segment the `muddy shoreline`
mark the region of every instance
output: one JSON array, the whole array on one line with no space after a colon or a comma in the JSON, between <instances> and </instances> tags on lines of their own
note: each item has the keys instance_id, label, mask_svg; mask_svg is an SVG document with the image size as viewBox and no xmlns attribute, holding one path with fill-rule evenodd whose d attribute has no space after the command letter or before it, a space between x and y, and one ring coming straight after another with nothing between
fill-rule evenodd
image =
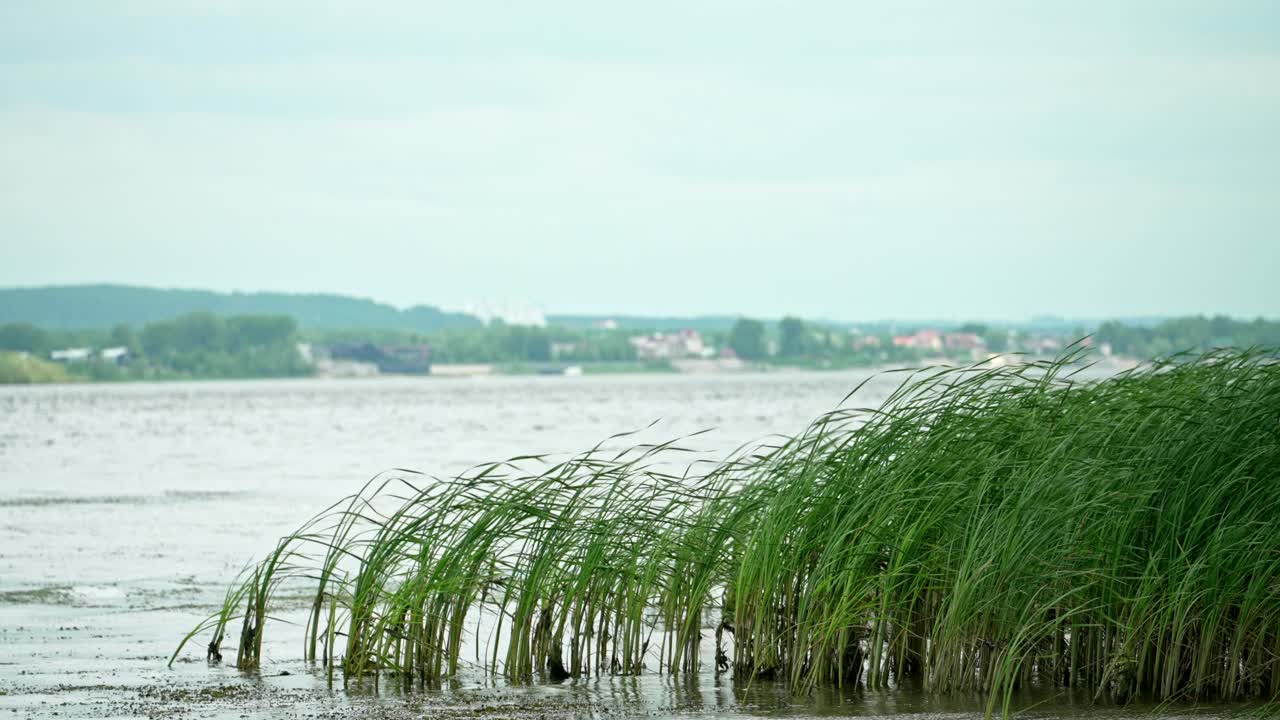
<instances>
[{"instance_id":1,"label":"muddy shoreline","mask_svg":"<svg viewBox=\"0 0 1280 720\"><path fill-rule=\"evenodd\" d=\"M323 668L298 660L298 640L281 624L266 648L267 661L259 672L242 672L225 664L209 664L199 653L202 643L180 656L171 668L165 666L180 634L189 628L200 603L121 609L118 603L44 605L18 601L12 595L0 604L0 718L212 718L218 720L289 718L316 720L355 718L407 719L424 717L531 720L585 718L721 717L808 717L981 718L985 702L980 696L933 696L902 687L879 691L825 689L806 695L793 695L783 684L760 681L744 687L725 675L703 672L692 676L649 673L635 677L605 677L555 683L508 685L465 674L452 681L405 690L393 675L382 675L376 688L369 677L359 686L328 688ZM1250 706L1117 706L1092 703L1089 697L1028 692L1018 696L1019 717L1037 718L1090 717L1140 718L1145 717L1224 718L1245 716ZM280 619L295 623L304 618L300 608Z\"/></svg>"}]
</instances>

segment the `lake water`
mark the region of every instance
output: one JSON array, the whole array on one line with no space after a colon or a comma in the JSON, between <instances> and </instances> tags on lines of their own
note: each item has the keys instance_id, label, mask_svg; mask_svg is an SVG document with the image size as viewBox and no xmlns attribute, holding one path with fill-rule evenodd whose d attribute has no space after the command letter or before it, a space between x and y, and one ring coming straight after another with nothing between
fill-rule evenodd
<instances>
[{"instance_id":1,"label":"lake water","mask_svg":"<svg viewBox=\"0 0 1280 720\"><path fill-rule=\"evenodd\" d=\"M642 437L663 440L714 427L693 443L715 457L776 433L796 433L817 415L834 407L868 372L766 374L263 381L22 387L0 387L0 716L133 717L193 712L203 717L335 717L371 713L386 717L444 714L454 717L614 716L621 714L760 715L890 714L905 717L972 717L980 706L976 698L933 699L910 693L831 692L798 699L775 686L738 687L708 671L693 679L654 676L515 688L464 683L406 697L386 689L331 691L301 659L301 628L270 628L266 662L260 674L206 665L199 641L169 670L164 664L181 636L214 608L237 571L310 516L386 468L411 468L438 475L453 474L482 462L535 452L578 452L614 433L658 424ZM857 398L858 405L877 405L902 376L874 378ZM1034 716L1097 715L1102 709L1059 701L1028 713Z\"/></svg>"}]
</instances>

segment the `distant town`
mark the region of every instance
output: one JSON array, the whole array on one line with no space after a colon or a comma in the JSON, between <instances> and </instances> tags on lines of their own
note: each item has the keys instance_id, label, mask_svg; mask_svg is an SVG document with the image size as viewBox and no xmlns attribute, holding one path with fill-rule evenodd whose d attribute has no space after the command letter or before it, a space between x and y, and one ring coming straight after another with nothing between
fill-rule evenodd
<instances>
[{"instance_id":1,"label":"distant town","mask_svg":"<svg viewBox=\"0 0 1280 720\"><path fill-rule=\"evenodd\" d=\"M1030 331L972 323L951 328L924 326L895 331L833 327L788 316L775 323L739 317L726 329L632 330L607 317L582 328L514 325L495 318L476 327L443 329L431 333L375 329L322 330L301 328L293 318L281 315L221 315L195 312L136 328L123 323L106 330L50 330L23 323L0 325L0 381L9 383L277 377L476 376L503 374L573 375L628 372L711 373L791 369L835 369L969 363L1005 364L1019 357L1050 357L1076 342L1093 350L1096 360L1131 364L1163 354L1219 346L1274 345L1280 343L1280 323L1197 317L1171 319L1147 328L1115 322L1060 332Z\"/></svg>"},{"instance_id":2,"label":"distant town","mask_svg":"<svg viewBox=\"0 0 1280 720\"><path fill-rule=\"evenodd\" d=\"M674 317L614 315L547 315L522 305L476 305L454 312L428 306L397 308L365 299L330 294L234 293L111 285L0 288L0 383L291 377L472 376L505 374L694 373L919 366L946 363L1006 363L1021 357L1052 357L1077 342L1091 349L1093 359L1121 364L1214 347L1280 346L1280 321L1212 316L1086 320L1040 317L1020 323L882 321L855 323L793 317L762 319L728 315Z\"/></svg>"}]
</instances>

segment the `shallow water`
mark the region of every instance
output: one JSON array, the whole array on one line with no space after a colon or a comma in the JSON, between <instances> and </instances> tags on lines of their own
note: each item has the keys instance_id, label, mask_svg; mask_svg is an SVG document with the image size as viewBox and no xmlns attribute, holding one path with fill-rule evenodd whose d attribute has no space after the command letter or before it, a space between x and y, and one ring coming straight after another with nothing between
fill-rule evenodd
<instances>
[{"instance_id":1,"label":"shallow water","mask_svg":"<svg viewBox=\"0 0 1280 720\"><path fill-rule=\"evenodd\" d=\"M453 474L479 463L520 454L580 451L617 432L658 424L641 437L657 441L715 427L691 442L713 458L774 433L796 433L820 413L833 408L867 373L792 373L700 376L503 377L468 379L301 380L0 388L0 714L47 717L155 717L191 712L203 717L341 717L345 716L556 717L647 715L874 715L904 717L971 717L981 711L980 698L931 698L905 690L882 692L830 691L800 698L766 682L744 687L708 672L688 679L656 675L526 687L485 686L483 678L465 677L448 687L406 694L394 685L330 691L319 673L300 661L302 631L282 625L268 628L266 658L261 674L205 665L199 638L170 670L164 663L183 634L215 607L237 571L310 516L388 467L412 468L436 475ZM1097 708L1082 699L1026 697L1019 703L1040 705L1026 716L1131 715L1144 709ZM902 376L874 379L856 398L857 405L877 405ZM1179 708L1176 713L1219 718L1228 711ZM286 621L301 614L285 608Z\"/></svg>"}]
</instances>

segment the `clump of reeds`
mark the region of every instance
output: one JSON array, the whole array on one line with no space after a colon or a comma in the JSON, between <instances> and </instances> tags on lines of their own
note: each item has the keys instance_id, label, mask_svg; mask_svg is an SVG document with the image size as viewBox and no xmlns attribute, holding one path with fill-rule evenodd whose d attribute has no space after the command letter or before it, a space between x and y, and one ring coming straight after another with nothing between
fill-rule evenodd
<instances>
[{"instance_id":1,"label":"clump of reeds","mask_svg":"<svg viewBox=\"0 0 1280 720\"><path fill-rule=\"evenodd\" d=\"M882 407L837 409L794 438L676 473L675 444L614 449L624 436L534 474L524 470L537 456L492 464L455 478L431 479L407 474L376 481L286 538L228 594L227 607L200 629L214 629L213 655L229 622L242 621L238 665L256 667L271 593L286 579L304 577L316 584L303 656L343 668L344 678L388 670L407 681L449 677L467 662L510 680L699 670L704 629L714 628L717 665L743 678L778 677L800 690L823 684L884 687L910 679L935 693L985 691L994 712L1022 685L1085 688L1100 701L1280 698L1280 366L1269 353L1226 351L1162 362L1095 382L1078 379L1079 351L1053 361L992 368L935 369L911 375Z\"/></svg>"}]
</instances>

